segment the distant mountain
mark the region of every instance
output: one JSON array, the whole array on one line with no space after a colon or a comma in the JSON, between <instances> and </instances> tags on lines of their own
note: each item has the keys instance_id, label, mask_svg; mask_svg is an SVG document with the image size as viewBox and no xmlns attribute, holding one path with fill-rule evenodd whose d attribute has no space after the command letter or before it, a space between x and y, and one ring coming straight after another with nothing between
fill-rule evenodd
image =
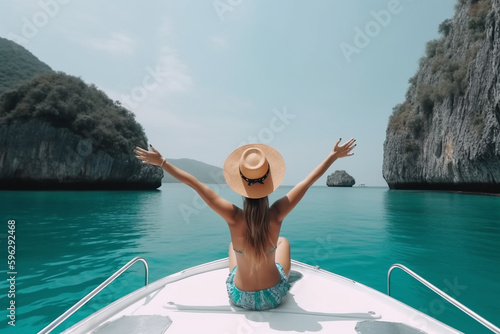
<instances>
[{"instance_id":1,"label":"distant mountain","mask_svg":"<svg viewBox=\"0 0 500 334\"><path fill-rule=\"evenodd\" d=\"M11 41L0 37L0 96L6 91L15 87L24 80L30 79L41 73L53 72L49 66L42 62L22 46Z\"/></svg>"},{"instance_id":2,"label":"distant mountain","mask_svg":"<svg viewBox=\"0 0 500 334\"><path fill-rule=\"evenodd\" d=\"M221 184L225 183L223 172L222 168L207 164L196 160L182 158L184 159L167 159L171 164L195 176L199 180L204 183L211 184ZM165 173L162 182L165 183L179 183L179 181L167 173Z\"/></svg>"}]
</instances>

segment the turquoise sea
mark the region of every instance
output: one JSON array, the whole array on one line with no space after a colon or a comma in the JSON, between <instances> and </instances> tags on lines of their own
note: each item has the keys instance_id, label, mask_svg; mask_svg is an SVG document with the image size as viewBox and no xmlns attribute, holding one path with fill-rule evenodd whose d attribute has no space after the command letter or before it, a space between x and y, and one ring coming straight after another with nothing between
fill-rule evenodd
<instances>
[{"instance_id":1,"label":"turquoise sea","mask_svg":"<svg viewBox=\"0 0 500 334\"><path fill-rule=\"evenodd\" d=\"M150 281L195 265L227 256L229 234L225 223L205 206L191 189L181 184L165 184L157 191L118 191L114 192L70 191L0 191L1 246L0 313L0 333L36 333L135 256L144 256L150 264ZM386 293L386 273L393 263L404 264L496 325L500 325L500 197L428 191L391 191L385 188L342 188L312 187L303 200L284 222L281 234L290 240L293 258L348 277ZM477 334L489 332L398 270L392 274L391 295L467 333ZM114 300L144 285L143 267L138 263L54 332L59 332ZM8 237L15 233L15 296L9 296L11 286L8 264ZM226 186L212 185L220 194L238 205L243 201ZM8 325L9 303L15 300L15 327ZM271 198L272 202L291 188L283 185Z\"/></svg>"}]
</instances>

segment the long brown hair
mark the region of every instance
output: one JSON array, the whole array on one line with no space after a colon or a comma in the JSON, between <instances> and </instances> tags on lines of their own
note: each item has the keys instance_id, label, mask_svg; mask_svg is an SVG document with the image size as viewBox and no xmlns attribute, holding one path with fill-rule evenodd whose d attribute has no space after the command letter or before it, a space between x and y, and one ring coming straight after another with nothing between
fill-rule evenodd
<instances>
[{"instance_id":1,"label":"long brown hair","mask_svg":"<svg viewBox=\"0 0 500 334\"><path fill-rule=\"evenodd\" d=\"M245 198L243 208L243 213L245 218L246 226L245 240L248 247L245 247L245 252L251 259L254 268L258 268L265 262L268 251L269 243L270 239L269 230L270 223L269 218L269 202L267 196L263 198L255 199Z\"/></svg>"}]
</instances>

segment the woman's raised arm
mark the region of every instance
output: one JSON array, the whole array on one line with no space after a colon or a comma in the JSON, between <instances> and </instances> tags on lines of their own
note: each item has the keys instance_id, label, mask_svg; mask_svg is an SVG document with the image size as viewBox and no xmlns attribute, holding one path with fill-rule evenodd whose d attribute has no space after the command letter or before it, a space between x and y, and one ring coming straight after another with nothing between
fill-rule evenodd
<instances>
[{"instance_id":1,"label":"woman's raised arm","mask_svg":"<svg viewBox=\"0 0 500 334\"><path fill-rule=\"evenodd\" d=\"M288 194L275 202L272 207L276 212L277 220L281 222L285 218L304 196L307 191L328 169L332 165L334 161L340 158L351 156L353 155L352 151L356 145L355 143L355 139L351 139L347 142L341 145L340 146L341 139L339 139L335 145L332 151L325 160L312 171L307 177L288 192Z\"/></svg>"},{"instance_id":2,"label":"woman's raised arm","mask_svg":"<svg viewBox=\"0 0 500 334\"><path fill-rule=\"evenodd\" d=\"M207 204L229 224L235 223L236 215L240 209L225 199L220 196L214 191L206 185L201 182L192 175L179 168L174 166L168 162L162 156L151 144L150 146L153 152L137 147L133 150L137 155L136 157L144 163L160 166L164 170L178 180L194 189Z\"/></svg>"}]
</instances>

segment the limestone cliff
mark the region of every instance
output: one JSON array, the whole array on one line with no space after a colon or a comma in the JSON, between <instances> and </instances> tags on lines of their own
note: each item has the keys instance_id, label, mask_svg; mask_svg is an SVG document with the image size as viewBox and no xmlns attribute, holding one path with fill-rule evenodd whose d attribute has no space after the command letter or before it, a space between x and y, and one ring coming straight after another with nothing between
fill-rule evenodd
<instances>
[{"instance_id":1,"label":"limestone cliff","mask_svg":"<svg viewBox=\"0 0 500 334\"><path fill-rule=\"evenodd\" d=\"M383 175L391 189L436 189L500 193L500 8L500 0L458 0L454 17L443 22L439 27L442 37L427 44L426 55L421 59L419 71L410 80L410 85L404 102L394 108L394 112L389 121L384 147Z\"/></svg>"},{"instance_id":2,"label":"limestone cliff","mask_svg":"<svg viewBox=\"0 0 500 334\"><path fill-rule=\"evenodd\" d=\"M98 142L100 138L97 133L91 134L87 137L79 135L65 128L56 128L49 123L35 119L25 122L15 122L0 125L0 189L155 189L161 186L162 170L157 167L140 163L132 154L121 153L113 156L99 148Z\"/></svg>"}]
</instances>

